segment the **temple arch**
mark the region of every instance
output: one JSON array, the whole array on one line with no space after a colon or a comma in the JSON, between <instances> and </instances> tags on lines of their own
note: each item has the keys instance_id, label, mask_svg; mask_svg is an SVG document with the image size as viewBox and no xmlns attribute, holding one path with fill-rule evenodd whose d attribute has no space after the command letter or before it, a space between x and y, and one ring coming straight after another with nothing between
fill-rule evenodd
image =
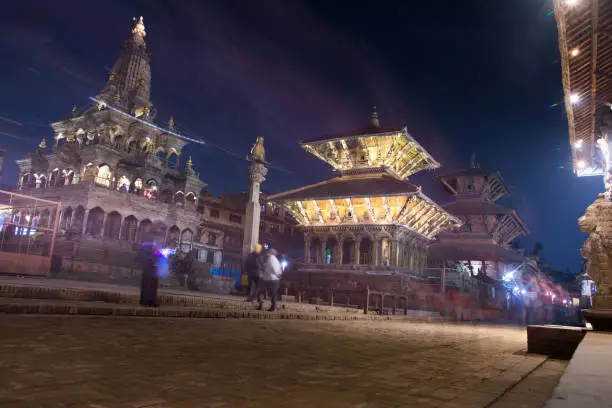
<instances>
[{"instance_id":1,"label":"temple arch","mask_svg":"<svg viewBox=\"0 0 612 408\"><path fill-rule=\"evenodd\" d=\"M99 164L97 175L95 179L95 183L106 187L110 187L112 176L112 172L109 165L105 163L104 163L100 165Z\"/></svg>"},{"instance_id":2,"label":"temple arch","mask_svg":"<svg viewBox=\"0 0 612 408\"><path fill-rule=\"evenodd\" d=\"M86 210L83 206L79 205L75 209L70 221L70 225L69 226L70 230L80 233L83 231Z\"/></svg>"},{"instance_id":3,"label":"temple arch","mask_svg":"<svg viewBox=\"0 0 612 408\"><path fill-rule=\"evenodd\" d=\"M66 207L63 211L63 213L61 217L60 226L60 230L67 230L70 228L72 220L73 212L72 208L70 207Z\"/></svg>"},{"instance_id":4,"label":"temple arch","mask_svg":"<svg viewBox=\"0 0 612 408\"><path fill-rule=\"evenodd\" d=\"M182 207L184 206L184 202L185 196L183 192L181 191L177 191L174 196L174 202L175 202L177 206Z\"/></svg>"},{"instance_id":5,"label":"temple arch","mask_svg":"<svg viewBox=\"0 0 612 408\"><path fill-rule=\"evenodd\" d=\"M177 168L178 166L178 154L175 149L170 149L172 150L168 151L166 159L166 163L167 167L172 168Z\"/></svg>"},{"instance_id":6,"label":"temple arch","mask_svg":"<svg viewBox=\"0 0 612 408\"><path fill-rule=\"evenodd\" d=\"M369 236L365 236L360 240L359 249L359 264L366 265L372 265L373 261L373 255L372 257L374 243L373 239Z\"/></svg>"},{"instance_id":7,"label":"temple arch","mask_svg":"<svg viewBox=\"0 0 612 408\"><path fill-rule=\"evenodd\" d=\"M131 215L124 219L123 224L121 231L121 235L120 239L132 242L136 241L138 228L138 222L137 218Z\"/></svg>"},{"instance_id":8,"label":"temple arch","mask_svg":"<svg viewBox=\"0 0 612 408\"><path fill-rule=\"evenodd\" d=\"M187 228L181 232L180 248L182 252L189 252L191 251L193 236L193 232L191 229Z\"/></svg>"},{"instance_id":9,"label":"temple arch","mask_svg":"<svg viewBox=\"0 0 612 408\"><path fill-rule=\"evenodd\" d=\"M101 236L103 231L102 230L104 222L105 213L103 209L99 207L95 207L89 211L88 215L87 220L86 234L94 236Z\"/></svg>"},{"instance_id":10,"label":"temple arch","mask_svg":"<svg viewBox=\"0 0 612 408\"><path fill-rule=\"evenodd\" d=\"M114 239L119 239L121 228L122 218L121 214L116 211L112 211L106 216L106 220L104 224L104 237Z\"/></svg>"},{"instance_id":11,"label":"temple arch","mask_svg":"<svg viewBox=\"0 0 612 408\"><path fill-rule=\"evenodd\" d=\"M139 242L150 240L151 238L152 223L149 219L145 219L140 222L138 229L138 233L137 237Z\"/></svg>"},{"instance_id":12,"label":"temple arch","mask_svg":"<svg viewBox=\"0 0 612 408\"><path fill-rule=\"evenodd\" d=\"M178 247L180 242L181 234L179 227L175 225L174 225L169 228L166 243L166 245L172 248L176 248Z\"/></svg>"}]
</instances>

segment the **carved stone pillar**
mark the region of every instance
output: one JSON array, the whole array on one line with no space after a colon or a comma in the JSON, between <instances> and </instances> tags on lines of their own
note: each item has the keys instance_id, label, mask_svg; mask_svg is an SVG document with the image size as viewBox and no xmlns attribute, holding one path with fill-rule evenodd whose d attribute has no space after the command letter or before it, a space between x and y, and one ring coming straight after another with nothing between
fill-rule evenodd
<instances>
[{"instance_id":1,"label":"carved stone pillar","mask_svg":"<svg viewBox=\"0 0 612 408\"><path fill-rule=\"evenodd\" d=\"M260 184L264 181L268 171L263 162L253 160L250 165L248 172L250 183L250 188L246 211L243 246L242 250L244 259L253 249L254 245L259 243L260 213L261 215L260 198ZM178 156L177 163L178 165Z\"/></svg>"},{"instance_id":2,"label":"carved stone pillar","mask_svg":"<svg viewBox=\"0 0 612 408\"><path fill-rule=\"evenodd\" d=\"M390 242L390 258L389 260L390 266L394 266L394 267L398 266L398 240L393 238Z\"/></svg>"},{"instance_id":3,"label":"carved stone pillar","mask_svg":"<svg viewBox=\"0 0 612 408\"><path fill-rule=\"evenodd\" d=\"M356 239L354 245L354 253L353 260L352 260L354 265L359 265L360 263L360 249L361 241L358 239Z\"/></svg>"},{"instance_id":4,"label":"carved stone pillar","mask_svg":"<svg viewBox=\"0 0 612 408\"><path fill-rule=\"evenodd\" d=\"M335 263L339 265L341 265L343 262L343 258L344 254L343 253L343 249L344 241L340 239L337 242L337 257Z\"/></svg>"},{"instance_id":5,"label":"carved stone pillar","mask_svg":"<svg viewBox=\"0 0 612 408\"><path fill-rule=\"evenodd\" d=\"M327 240L324 238L321 239L320 252L320 263L322 264L326 264L327 258L326 260L327 250L326 252L327 246Z\"/></svg>"},{"instance_id":6,"label":"carved stone pillar","mask_svg":"<svg viewBox=\"0 0 612 408\"><path fill-rule=\"evenodd\" d=\"M604 194L600 194L596 200L587 208L585 215L579 218L578 223L581 230L589 235L582 247L582 256L587 260L586 271L589 277L595 282L596 290L592 303L592 309L583 311L585 319L590 322L595 330L601 330L612 331L612 203L606 198Z\"/></svg>"},{"instance_id":7,"label":"carved stone pillar","mask_svg":"<svg viewBox=\"0 0 612 408\"><path fill-rule=\"evenodd\" d=\"M304 263L306 264L310 264L310 255L311 241L310 237L309 237L305 235L304 238Z\"/></svg>"},{"instance_id":8,"label":"carved stone pillar","mask_svg":"<svg viewBox=\"0 0 612 408\"><path fill-rule=\"evenodd\" d=\"M380 265L380 259L381 245L381 241L379 238L375 238L372 242L372 257L371 264L372 266L376 266Z\"/></svg>"}]
</instances>

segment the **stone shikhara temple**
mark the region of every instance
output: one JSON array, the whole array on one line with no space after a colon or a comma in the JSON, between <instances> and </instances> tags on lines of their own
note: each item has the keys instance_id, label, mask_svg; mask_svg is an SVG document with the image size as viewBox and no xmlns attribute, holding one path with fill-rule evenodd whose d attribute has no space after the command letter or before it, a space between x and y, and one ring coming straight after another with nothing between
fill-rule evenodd
<instances>
[{"instance_id":1,"label":"stone shikhara temple","mask_svg":"<svg viewBox=\"0 0 612 408\"><path fill-rule=\"evenodd\" d=\"M73 241L76 246L72 253L93 263L111 252L118 265L122 265L122 253L130 253L132 246L125 243L136 243L152 234L160 241L188 250L192 248L200 217L196 210L200 193L205 185L194 170L190 159L182 164L182 151L187 142L174 130L174 122L171 117L166 129L154 124L156 113L150 99L151 77L148 52L145 42L145 28L142 17L136 23L109 75L108 81L93 103L81 110L74 108L70 116L52 124L54 140L51 152L43 139L37 151L18 161L20 170L19 187L26 194L61 202L60 230L79 237ZM42 214L37 222L51 222Z\"/></svg>"},{"instance_id":2,"label":"stone shikhara temple","mask_svg":"<svg viewBox=\"0 0 612 408\"><path fill-rule=\"evenodd\" d=\"M325 268L347 270L397 270L419 272L425 267L428 243L443 229L460 224L459 220L431 200L416 186L405 180L411 175L424 170L439 168L439 165L423 147L410 136L405 128L382 128L375 109L368 127L354 132L323 137L303 142L301 146L318 158L330 164L339 175L329 180L270 196L269 200L281 203L289 210L300 224L305 236L305 260L304 270Z\"/></svg>"}]
</instances>

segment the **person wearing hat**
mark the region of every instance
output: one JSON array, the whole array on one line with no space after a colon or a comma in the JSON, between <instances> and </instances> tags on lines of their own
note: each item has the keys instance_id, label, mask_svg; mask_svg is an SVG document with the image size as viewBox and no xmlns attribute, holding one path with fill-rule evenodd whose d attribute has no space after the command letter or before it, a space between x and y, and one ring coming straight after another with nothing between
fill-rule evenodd
<instances>
[{"instance_id":1,"label":"person wearing hat","mask_svg":"<svg viewBox=\"0 0 612 408\"><path fill-rule=\"evenodd\" d=\"M282 273L281 265L278 259L278 252L274 249L269 249L266 253L266 261L264 267L261 283L261 289L258 294L259 310L263 309L263 303L261 296L265 290L271 298L271 307L268 311L272 311L276 310L276 303L280 280Z\"/></svg>"},{"instance_id":2,"label":"person wearing hat","mask_svg":"<svg viewBox=\"0 0 612 408\"><path fill-rule=\"evenodd\" d=\"M255 244L252 252L247 257L244 269L248 279L248 290L247 301L253 301L258 291L259 281L264 269L264 260L261 253L263 247L259 244Z\"/></svg>"}]
</instances>

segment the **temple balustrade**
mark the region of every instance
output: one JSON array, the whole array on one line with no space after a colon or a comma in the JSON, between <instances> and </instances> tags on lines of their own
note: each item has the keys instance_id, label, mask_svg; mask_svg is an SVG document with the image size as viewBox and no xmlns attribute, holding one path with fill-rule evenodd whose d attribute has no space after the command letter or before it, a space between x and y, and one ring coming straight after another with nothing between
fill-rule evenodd
<instances>
[{"instance_id":1,"label":"temple balustrade","mask_svg":"<svg viewBox=\"0 0 612 408\"><path fill-rule=\"evenodd\" d=\"M51 197L63 196L74 191L79 191L88 189L92 190L101 188L110 193L142 197L155 203L156 207L160 203L175 205L195 212L197 208L198 198L195 192L190 191L186 192L179 190L175 192L169 191L160 186L157 180L153 178L147 179L145 183L141 177L136 177L130 181L126 176L116 179L109 176L101 177L97 176L88 178L75 174L73 170L53 170L48 177L40 174L25 173L20 176L20 182L18 189L34 196ZM100 168L105 171L105 165Z\"/></svg>"}]
</instances>

